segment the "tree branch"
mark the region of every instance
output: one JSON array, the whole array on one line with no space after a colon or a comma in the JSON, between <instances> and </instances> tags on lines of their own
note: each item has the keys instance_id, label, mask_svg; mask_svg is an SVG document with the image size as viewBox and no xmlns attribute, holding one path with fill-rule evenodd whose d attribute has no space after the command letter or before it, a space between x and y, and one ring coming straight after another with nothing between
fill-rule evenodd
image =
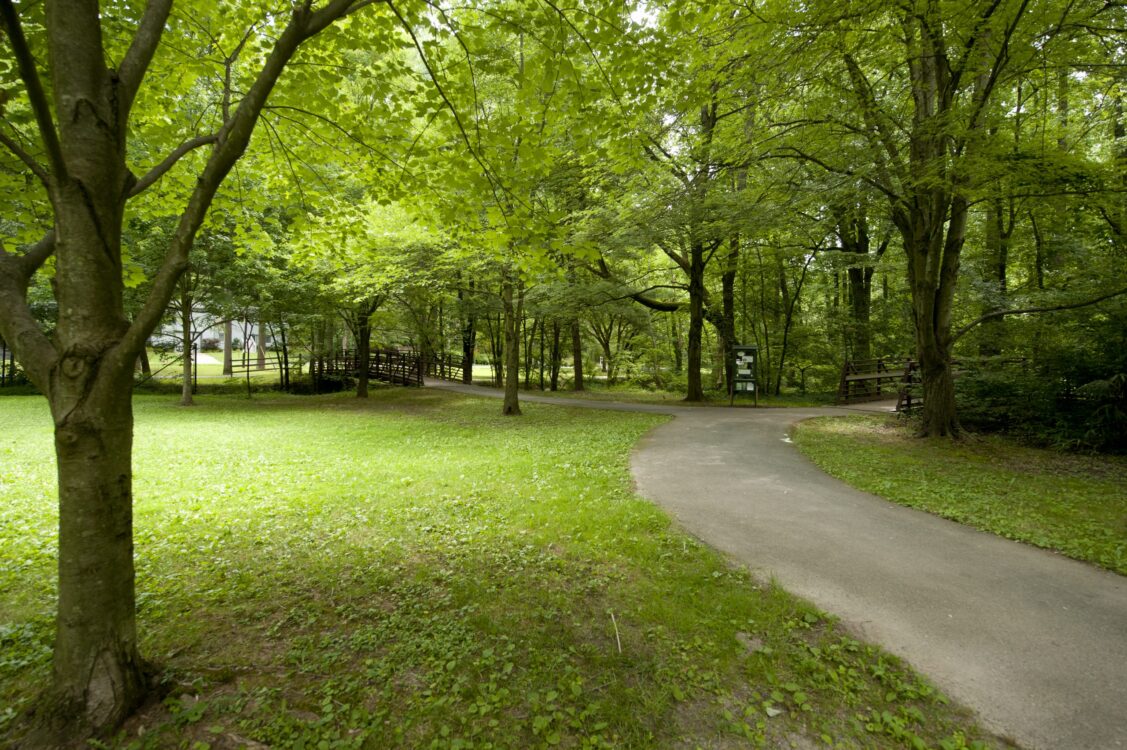
<instances>
[{"instance_id":1,"label":"tree branch","mask_svg":"<svg viewBox=\"0 0 1127 750\"><path fill-rule=\"evenodd\" d=\"M495 200L498 205L506 205L497 194L498 186L510 201L515 201L523 206L528 207L527 203L510 191L485 162L479 152L473 145L465 128L460 115L438 79L437 73L426 56L423 47L414 30L391 0L383 0L398 20L401 26L409 36L429 77L444 103L446 108L451 114L466 146L474 160L481 168L488 181ZM506 210L503 214L507 222L510 214Z\"/></svg>"},{"instance_id":2,"label":"tree branch","mask_svg":"<svg viewBox=\"0 0 1127 750\"><path fill-rule=\"evenodd\" d=\"M650 158L656 163L667 167L673 175L687 187L691 185L691 181L686 172L677 166L672 155L654 138L650 135L645 136L653 146L643 144L643 149ZM665 159L664 160L653 151L655 147Z\"/></svg>"},{"instance_id":3,"label":"tree branch","mask_svg":"<svg viewBox=\"0 0 1127 750\"><path fill-rule=\"evenodd\" d=\"M1083 302L1062 305L1019 309L994 311L981 316L962 328L953 335L950 342L952 345L973 328L986 321L996 318L1012 315L1042 313L1075 309L1090 306L1115 297L1127 294L1127 287Z\"/></svg>"},{"instance_id":4,"label":"tree branch","mask_svg":"<svg viewBox=\"0 0 1127 750\"><path fill-rule=\"evenodd\" d=\"M223 121L227 122L230 118L231 88L231 76L233 67L255 28L253 23L248 29L233 51L224 58L224 79L223 83L224 87L222 103L222 113Z\"/></svg>"},{"instance_id":5,"label":"tree branch","mask_svg":"<svg viewBox=\"0 0 1127 750\"><path fill-rule=\"evenodd\" d=\"M0 131L0 143L6 147L29 168L42 183L45 187L49 187L50 176L46 169L41 165L13 139L12 139Z\"/></svg>"},{"instance_id":6,"label":"tree branch","mask_svg":"<svg viewBox=\"0 0 1127 750\"><path fill-rule=\"evenodd\" d=\"M154 167L136 182L129 192L127 197L134 197L150 187L172 168L186 154L202 146L218 142L218 134L203 135L183 142L175 149L160 163Z\"/></svg>"},{"instance_id":7,"label":"tree branch","mask_svg":"<svg viewBox=\"0 0 1127 750\"><path fill-rule=\"evenodd\" d=\"M675 312L681 308L682 303L657 300L647 296L645 292L659 287L650 287L649 289L640 291L625 291L622 297L615 298L608 295L606 302L627 298L632 299L648 308L663 312ZM622 282L618 281L607 265L604 258L599 256L597 268L588 267L596 276L623 286Z\"/></svg>"},{"instance_id":8,"label":"tree branch","mask_svg":"<svg viewBox=\"0 0 1127 750\"><path fill-rule=\"evenodd\" d=\"M55 251L56 241L55 230L51 229L37 242L27 247L22 255L18 256L17 264L25 279L29 280Z\"/></svg>"},{"instance_id":9,"label":"tree branch","mask_svg":"<svg viewBox=\"0 0 1127 750\"><path fill-rule=\"evenodd\" d=\"M195 237L220 186L245 151L271 91L301 44L359 5L368 5L370 0L331 0L317 11L311 11L309 1L294 7L290 20L277 38L261 69L229 120L223 125L207 163L196 182L196 186L182 214L163 262L156 274L145 302L117 346L117 352L123 363L133 359L143 346L145 340L159 322L176 288L176 283L188 265L188 259Z\"/></svg>"},{"instance_id":10,"label":"tree branch","mask_svg":"<svg viewBox=\"0 0 1127 750\"><path fill-rule=\"evenodd\" d=\"M54 252L56 237L54 229L50 230L37 242L25 247L24 252L13 256L0 246L0 262L5 262L11 264L5 268L16 271L16 277L28 282L34 274Z\"/></svg>"},{"instance_id":11,"label":"tree branch","mask_svg":"<svg viewBox=\"0 0 1127 750\"><path fill-rule=\"evenodd\" d=\"M27 303L27 292L30 279L54 249L55 232L51 231L43 239L31 246L21 255L13 255L0 250L0 337L10 344L32 383L43 392L47 392L49 385L49 375L57 356L55 349L36 321Z\"/></svg>"},{"instance_id":12,"label":"tree branch","mask_svg":"<svg viewBox=\"0 0 1127 750\"><path fill-rule=\"evenodd\" d=\"M883 149L886 157L879 160L878 166L885 174L885 180L891 188L892 182L889 167L894 170L896 178L902 183L906 170L902 160L901 153L892 134L883 120L870 82L853 56L847 52L843 58L847 68L854 92L859 101L864 120L871 132L866 134L868 140Z\"/></svg>"},{"instance_id":13,"label":"tree branch","mask_svg":"<svg viewBox=\"0 0 1127 750\"><path fill-rule=\"evenodd\" d=\"M858 179L876 189L894 201L899 201L900 197L893 189L891 184L887 185L851 168L834 166L825 161L794 146L786 145L766 154L763 158L777 158L798 159L812 163L833 174L838 174Z\"/></svg>"},{"instance_id":14,"label":"tree branch","mask_svg":"<svg viewBox=\"0 0 1127 750\"><path fill-rule=\"evenodd\" d=\"M66 171L59 140L52 116L48 100L42 86L34 59L23 33L18 14L14 8L11 0L0 0L0 20L5 28L18 64L19 72L35 116L38 128L47 152L52 171L56 177L64 177Z\"/></svg>"},{"instance_id":15,"label":"tree branch","mask_svg":"<svg viewBox=\"0 0 1127 750\"><path fill-rule=\"evenodd\" d=\"M118 99L119 112L122 122L126 122L137 93L158 46L172 6L172 0L149 0L132 41L118 69L118 76L120 84Z\"/></svg>"}]
</instances>

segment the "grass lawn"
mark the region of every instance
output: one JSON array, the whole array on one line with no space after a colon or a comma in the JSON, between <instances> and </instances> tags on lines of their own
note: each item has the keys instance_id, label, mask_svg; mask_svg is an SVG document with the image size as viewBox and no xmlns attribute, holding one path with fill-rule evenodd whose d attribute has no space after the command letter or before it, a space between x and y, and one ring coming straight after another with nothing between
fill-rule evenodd
<instances>
[{"instance_id":1,"label":"grass lawn","mask_svg":"<svg viewBox=\"0 0 1127 750\"><path fill-rule=\"evenodd\" d=\"M106 746L148 748L601 748L956 748L997 746L922 679L882 651L858 641L817 611L771 585L756 581L674 527L662 511L632 494L627 458L635 440L664 417L525 404L522 418L501 418L497 401L434 391L382 389L365 402L348 396L200 397L198 407L179 408L171 397L136 397L136 550L142 651L161 667L167 690ZM47 682L54 599L55 509L50 422L42 398L0 397L0 737L12 737L35 694Z\"/></svg>"},{"instance_id":2,"label":"grass lawn","mask_svg":"<svg viewBox=\"0 0 1127 750\"><path fill-rule=\"evenodd\" d=\"M914 439L908 426L894 417L865 415L819 418L799 423L794 438L800 449L823 469L853 486L907 506L919 508L1012 539L1017 539L1127 575L1127 458L1078 455L1022 446L997 436L975 436L956 442L939 439Z\"/></svg>"},{"instance_id":3,"label":"grass lawn","mask_svg":"<svg viewBox=\"0 0 1127 750\"><path fill-rule=\"evenodd\" d=\"M605 381L585 379L585 391L576 392L566 387L554 392L538 390L538 379L533 377L534 388L523 393L570 399L582 399L596 401L614 401L630 403L663 404L686 406L729 406L731 400L727 394L713 390L705 390L705 402L684 403L685 392L681 390L653 390L629 384L607 386ZM811 407L822 406L832 403L832 394L821 397L817 394L805 395L784 393L779 396L761 394L758 400L758 407ZM755 401L751 395L739 395L734 402L735 407L753 407ZM493 386L492 380L487 377L477 377L475 365L475 385Z\"/></svg>"}]
</instances>

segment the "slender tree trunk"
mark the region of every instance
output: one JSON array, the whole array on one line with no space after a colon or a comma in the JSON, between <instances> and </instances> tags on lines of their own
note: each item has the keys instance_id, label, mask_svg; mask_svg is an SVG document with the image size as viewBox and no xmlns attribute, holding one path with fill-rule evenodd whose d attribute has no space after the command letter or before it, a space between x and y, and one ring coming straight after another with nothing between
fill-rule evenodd
<instances>
[{"instance_id":1,"label":"slender tree trunk","mask_svg":"<svg viewBox=\"0 0 1127 750\"><path fill-rule=\"evenodd\" d=\"M359 304L359 308L357 312L357 357L358 365L356 398L368 398L369 394L370 351L371 337L371 305L366 301Z\"/></svg>"},{"instance_id":2,"label":"slender tree trunk","mask_svg":"<svg viewBox=\"0 0 1127 750\"><path fill-rule=\"evenodd\" d=\"M1007 290L1008 253L1012 223L1007 226L1003 202L1001 196L994 196L989 202L985 243L989 268L987 276L992 282L993 299L988 300L985 310L986 313L1004 309ZM1005 326L1004 317L998 317L983 323L979 335L980 339L979 354L987 357L1000 355L1002 351Z\"/></svg>"},{"instance_id":3,"label":"slender tree trunk","mask_svg":"<svg viewBox=\"0 0 1127 750\"><path fill-rule=\"evenodd\" d=\"M500 388L504 387L504 346L503 315L499 315L495 319L491 316L487 319L491 341L491 358L494 386Z\"/></svg>"},{"instance_id":4,"label":"slender tree trunk","mask_svg":"<svg viewBox=\"0 0 1127 750\"><path fill-rule=\"evenodd\" d=\"M610 340L610 332L608 329L606 338L597 337L603 353L608 388L612 387L616 384L617 378L617 366L616 357L612 351Z\"/></svg>"},{"instance_id":5,"label":"slender tree trunk","mask_svg":"<svg viewBox=\"0 0 1127 750\"><path fill-rule=\"evenodd\" d=\"M577 392L581 392L585 390L584 378L583 347L580 321L577 317L571 324L573 367L573 390Z\"/></svg>"},{"instance_id":6,"label":"slender tree trunk","mask_svg":"<svg viewBox=\"0 0 1127 750\"><path fill-rule=\"evenodd\" d=\"M266 366L266 350L264 324L260 321L257 325L256 350L257 359L256 366L257 370L264 370Z\"/></svg>"},{"instance_id":7,"label":"slender tree trunk","mask_svg":"<svg viewBox=\"0 0 1127 750\"><path fill-rule=\"evenodd\" d=\"M504 394L502 414L508 416L516 416L521 414L519 403L520 375L520 364L519 353L520 339L519 322L523 312L523 291L519 296L519 301L514 305L514 285L507 273L502 288L502 293L505 366Z\"/></svg>"},{"instance_id":8,"label":"slender tree trunk","mask_svg":"<svg viewBox=\"0 0 1127 750\"><path fill-rule=\"evenodd\" d=\"M140 370L143 376L148 377L152 375L151 365L148 354L147 347L143 347L138 359Z\"/></svg>"},{"instance_id":9,"label":"slender tree trunk","mask_svg":"<svg viewBox=\"0 0 1127 750\"><path fill-rule=\"evenodd\" d=\"M281 344L282 362L281 385L282 389L286 391L290 390L290 367L288 346L286 330L284 319L279 319L279 331Z\"/></svg>"},{"instance_id":10,"label":"slender tree trunk","mask_svg":"<svg viewBox=\"0 0 1127 750\"><path fill-rule=\"evenodd\" d=\"M468 312L464 312L464 320L462 328L462 359L463 365L462 384L473 384L473 368L475 355L477 331L476 326L476 316ZM459 300L463 302L463 292L459 289ZM470 286L471 291L475 288L472 280Z\"/></svg>"},{"instance_id":11,"label":"slender tree trunk","mask_svg":"<svg viewBox=\"0 0 1127 750\"><path fill-rule=\"evenodd\" d=\"M526 321L521 321L524 328L527 333L527 340L523 341L524 349L524 388L528 390L531 386L531 376L533 364L533 353L534 349L533 345L536 334L538 322L536 318L533 318L530 327Z\"/></svg>"},{"instance_id":12,"label":"slender tree trunk","mask_svg":"<svg viewBox=\"0 0 1127 750\"><path fill-rule=\"evenodd\" d=\"M659 353L659 349L655 327L651 317L648 328L650 337L650 357L649 357L655 388L659 389L664 389L664 384L661 372Z\"/></svg>"},{"instance_id":13,"label":"slender tree trunk","mask_svg":"<svg viewBox=\"0 0 1127 750\"><path fill-rule=\"evenodd\" d=\"M704 318L704 247L700 241L693 241L691 248L689 283L689 311L690 315L688 337L687 368L687 389L685 401L696 402L704 400L701 370L702 364L702 337Z\"/></svg>"},{"instance_id":14,"label":"slender tree trunk","mask_svg":"<svg viewBox=\"0 0 1127 750\"><path fill-rule=\"evenodd\" d=\"M733 348L737 343L735 329L735 283L738 267L741 239L739 234L734 234L729 241L729 250L722 276L722 312L721 325L718 330L720 342L719 348L723 363L724 381L723 385L727 391L734 388L735 366Z\"/></svg>"},{"instance_id":15,"label":"slender tree trunk","mask_svg":"<svg viewBox=\"0 0 1127 750\"><path fill-rule=\"evenodd\" d=\"M670 314L671 328L671 338L674 360L674 373L678 375L682 373L684 367L683 356L683 339L678 314L675 312Z\"/></svg>"},{"instance_id":16,"label":"slender tree trunk","mask_svg":"<svg viewBox=\"0 0 1127 750\"><path fill-rule=\"evenodd\" d=\"M192 315L193 299L187 287L187 280L185 279L182 289L180 304L181 320L181 332L183 344L182 373L182 388L180 406L193 406L193 384Z\"/></svg>"},{"instance_id":17,"label":"slender tree trunk","mask_svg":"<svg viewBox=\"0 0 1127 750\"><path fill-rule=\"evenodd\" d=\"M1031 209L1029 212L1030 224L1034 237L1034 264L1033 271L1037 289L1044 290L1045 248L1045 243L1043 235L1040 230L1036 215Z\"/></svg>"},{"instance_id":18,"label":"slender tree trunk","mask_svg":"<svg viewBox=\"0 0 1127 750\"><path fill-rule=\"evenodd\" d=\"M233 333L233 327L231 319L224 320L224 331L223 335L224 339L223 348L223 375L229 377L233 375L232 341Z\"/></svg>"},{"instance_id":19,"label":"slender tree trunk","mask_svg":"<svg viewBox=\"0 0 1127 750\"><path fill-rule=\"evenodd\" d=\"M881 258L887 245L887 240L883 241L875 255L875 260L871 255L871 242L869 232L868 218L863 207L854 205L835 209L838 236L841 250L849 260L846 275L848 286L843 289L847 294L850 317L846 340L848 358L855 360L872 359L871 328L871 312L873 263Z\"/></svg>"},{"instance_id":20,"label":"slender tree trunk","mask_svg":"<svg viewBox=\"0 0 1127 750\"><path fill-rule=\"evenodd\" d=\"M550 391L554 392L558 390L562 356L561 351L561 327L558 320L554 320L552 326L552 335L550 353Z\"/></svg>"}]
</instances>

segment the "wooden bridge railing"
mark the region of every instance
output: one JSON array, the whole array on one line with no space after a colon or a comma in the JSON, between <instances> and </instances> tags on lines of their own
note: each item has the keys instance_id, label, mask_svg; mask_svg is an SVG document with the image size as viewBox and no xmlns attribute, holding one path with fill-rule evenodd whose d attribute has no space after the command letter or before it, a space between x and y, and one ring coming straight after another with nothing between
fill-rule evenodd
<instances>
[{"instance_id":1,"label":"wooden bridge railing","mask_svg":"<svg viewBox=\"0 0 1127 750\"><path fill-rule=\"evenodd\" d=\"M370 378L399 385L414 386L422 386L425 370L422 359L416 352L391 349L372 349L369 355L368 374ZM346 350L325 358L320 362L311 363L313 367L324 367L319 371L325 374L341 374L354 376L360 372L359 356L355 350Z\"/></svg>"},{"instance_id":2,"label":"wooden bridge railing","mask_svg":"<svg viewBox=\"0 0 1127 750\"><path fill-rule=\"evenodd\" d=\"M916 364L907 357L892 357L863 360L847 361L843 367L837 399L839 404L851 404L890 398L896 396L903 399L903 392Z\"/></svg>"},{"instance_id":3,"label":"wooden bridge railing","mask_svg":"<svg viewBox=\"0 0 1127 750\"><path fill-rule=\"evenodd\" d=\"M427 377L463 382L464 364L463 359L450 354L433 355L427 362L426 369Z\"/></svg>"}]
</instances>

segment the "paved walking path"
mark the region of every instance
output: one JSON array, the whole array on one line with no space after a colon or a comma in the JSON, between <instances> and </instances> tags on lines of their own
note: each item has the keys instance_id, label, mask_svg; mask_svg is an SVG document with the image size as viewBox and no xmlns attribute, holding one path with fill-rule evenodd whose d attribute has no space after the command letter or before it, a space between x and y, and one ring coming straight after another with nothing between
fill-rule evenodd
<instances>
[{"instance_id":1,"label":"paved walking path","mask_svg":"<svg viewBox=\"0 0 1127 750\"><path fill-rule=\"evenodd\" d=\"M1108 750L1127 747L1127 578L889 502L853 489L821 472L788 443L787 432L797 420L842 411L833 409L739 409L632 404L521 395L521 400L573 406L675 414L676 418L652 431L639 442L631 465L640 494L667 508L689 532L842 620L846 626L907 660L957 700L975 710L985 726L1031 750ZM497 390L433 382L436 386L481 395L500 396Z\"/></svg>"}]
</instances>

